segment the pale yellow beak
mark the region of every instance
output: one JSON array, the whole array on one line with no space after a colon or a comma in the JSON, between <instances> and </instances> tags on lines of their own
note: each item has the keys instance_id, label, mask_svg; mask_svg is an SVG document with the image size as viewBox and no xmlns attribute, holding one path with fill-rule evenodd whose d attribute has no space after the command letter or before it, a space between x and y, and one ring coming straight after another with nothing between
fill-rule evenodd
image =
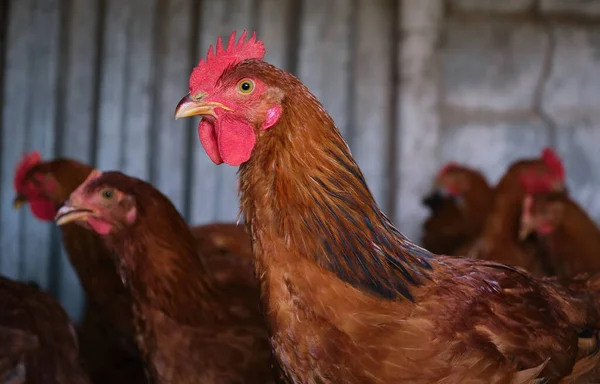
<instances>
[{"instance_id":1,"label":"pale yellow beak","mask_svg":"<svg viewBox=\"0 0 600 384\"><path fill-rule=\"evenodd\" d=\"M200 100L196 100L189 94L182 98L175 109L175 119L184 118L199 115L208 115L212 116L216 118L215 108L221 108L227 111L232 111L232 109L220 103L216 102L204 102Z\"/></svg>"},{"instance_id":2,"label":"pale yellow beak","mask_svg":"<svg viewBox=\"0 0 600 384\"><path fill-rule=\"evenodd\" d=\"M13 209L19 209L25 205L28 201L28 199L24 196L19 194L14 198L12 206L13 206Z\"/></svg>"},{"instance_id":3,"label":"pale yellow beak","mask_svg":"<svg viewBox=\"0 0 600 384\"><path fill-rule=\"evenodd\" d=\"M55 217L55 221L58 226L61 226L72 222L79 221L85 221L89 215L93 214L94 212L93 210L73 207L66 204L65 203L58 211Z\"/></svg>"},{"instance_id":4,"label":"pale yellow beak","mask_svg":"<svg viewBox=\"0 0 600 384\"><path fill-rule=\"evenodd\" d=\"M533 231L533 227L530 223L526 222L522 222L520 226L520 228L518 236L519 241L524 241Z\"/></svg>"}]
</instances>

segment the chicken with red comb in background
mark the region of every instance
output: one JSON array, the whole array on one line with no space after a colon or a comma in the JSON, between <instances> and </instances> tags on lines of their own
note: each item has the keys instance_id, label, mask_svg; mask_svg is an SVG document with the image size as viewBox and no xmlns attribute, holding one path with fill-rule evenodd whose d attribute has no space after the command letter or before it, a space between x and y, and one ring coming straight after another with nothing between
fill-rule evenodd
<instances>
[{"instance_id":1,"label":"chicken with red comb in background","mask_svg":"<svg viewBox=\"0 0 600 384\"><path fill-rule=\"evenodd\" d=\"M217 283L205 268L197 254L195 239L187 224L167 197L149 184L118 172L101 172L95 169L59 210L56 220L58 225L75 223L100 235L104 242L115 254L115 265L120 271L133 300L136 340L155 383L212 383L216 384L239 383L268 383L273 382L271 350L258 298L252 288L238 284L226 289Z\"/></svg>"},{"instance_id":2,"label":"chicken with red comb in background","mask_svg":"<svg viewBox=\"0 0 600 384\"><path fill-rule=\"evenodd\" d=\"M495 187L493 200L490 211L480 235L467 255L473 258L489 260L520 267L537 276L550 276L554 274L552 267L544 255L544 251L535 239L519 240L519 231L522 203L524 197L528 194L547 192L562 192L566 191L564 169L559 158L553 150L545 148L539 158L525 159L514 162L508 169Z\"/></svg>"},{"instance_id":3,"label":"chicken with red comb in background","mask_svg":"<svg viewBox=\"0 0 600 384\"><path fill-rule=\"evenodd\" d=\"M112 262L112 256L97 235L73 224L61 227L63 243L70 261L86 294L86 306L82 322L77 328L80 341L80 351L84 365L94 383L146 383L146 376L133 337L131 301ZM38 151L23 155L23 160L18 164L15 172L14 183L16 194L14 207L19 207L28 204L34 216L43 221L52 222L60 205L66 200L71 192L86 179L93 167L71 159L60 158L43 162Z\"/></svg>"},{"instance_id":4,"label":"chicken with red comb in background","mask_svg":"<svg viewBox=\"0 0 600 384\"><path fill-rule=\"evenodd\" d=\"M67 254L81 282L87 297L87 304L82 323L78 328L82 355L94 383L126 383L145 382L146 378L134 340L132 305L131 299L114 266L112 253L95 233L73 224L60 227ZM192 227L198 251L203 263L222 289L226 290L238 284L259 298L258 286L255 276L250 241L244 227L228 223L214 223ZM19 186L15 200L17 207L32 201L48 207L45 215L36 217L44 221L53 220L58 208L81 183L86 179L93 169L90 165L69 158L59 158L43 161L38 153L26 155L16 171L15 184ZM20 195L19 190L27 192Z\"/></svg>"},{"instance_id":5,"label":"chicken with red comb in background","mask_svg":"<svg viewBox=\"0 0 600 384\"><path fill-rule=\"evenodd\" d=\"M547 257L557 276L571 278L583 273L594 274L600 272L600 230L592 218L573 200L564 193L538 193L528 195L524 198L522 211L520 237L525 240L529 234L534 233L543 246Z\"/></svg>"},{"instance_id":6,"label":"chicken with red comb in background","mask_svg":"<svg viewBox=\"0 0 600 384\"><path fill-rule=\"evenodd\" d=\"M264 308L274 351L288 383L444 383L529 383L540 377L555 382L580 378L598 363L597 342L587 355L579 352L578 335L582 330L599 322L594 293L575 292L553 281L542 281L519 269L487 261L435 255L418 246L402 235L379 209L359 168L331 117L310 91L294 76L261 60L265 49L256 39L236 41L233 33L227 48L201 62L190 78L189 94L178 103L175 118L201 115L200 140L210 158L217 164L239 165L239 187L242 213L250 230ZM221 73L212 73L211 64L223 69ZM205 71L212 74L206 80L198 76Z\"/></svg>"},{"instance_id":7,"label":"chicken with red comb in background","mask_svg":"<svg viewBox=\"0 0 600 384\"><path fill-rule=\"evenodd\" d=\"M434 190L423 199L423 204L430 208L431 213L423 225L423 232L422 243L425 248L437 254L454 255L465 255L458 252L466 248L479 234L489 211L493 195L492 190L484 176L477 170L452 162L447 164L439 171L434 183Z\"/></svg>"},{"instance_id":8,"label":"chicken with red comb in background","mask_svg":"<svg viewBox=\"0 0 600 384\"><path fill-rule=\"evenodd\" d=\"M14 188L17 193L13 206L18 208L25 203L29 203L30 209L34 215L41 220L46 221L53 220L56 210L55 205L42 194L36 184L46 184L48 189L53 189L55 186L51 180L45 180L42 175L37 176L33 179L25 179L29 169L37 164L41 161L41 156L37 150L24 156L20 163L17 166L14 178Z\"/></svg>"}]
</instances>

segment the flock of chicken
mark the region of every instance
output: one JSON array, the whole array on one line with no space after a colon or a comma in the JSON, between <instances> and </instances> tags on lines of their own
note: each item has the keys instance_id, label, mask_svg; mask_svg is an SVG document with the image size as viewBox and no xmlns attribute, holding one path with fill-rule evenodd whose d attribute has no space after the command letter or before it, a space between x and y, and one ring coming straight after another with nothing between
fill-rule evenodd
<instances>
[{"instance_id":1,"label":"flock of chicken","mask_svg":"<svg viewBox=\"0 0 600 384\"><path fill-rule=\"evenodd\" d=\"M84 319L76 329L55 300L35 286L0 278L0 378L3 383L401 383L599 383L600 272L600 231L593 221L568 196L561 160L548 148L538 158L514 162L494 189L480 173L454 163L444 167L436 177L434 192L423 200L432 213L424 225L423 249L400 233L377 207L361 172L330 116L299 79L262 61L265 51L263 43L244 32L238 41L234 32L225 48L220 38L190 75L189 93L176 106L175 118L202 115L198 131L201 143L213 163L239 166L240 205L247 228L230 223L189 227L168 198L148 183L116 171L104 172L71 159L43 161L36 151L25 156L15 170L16 207L26 203L38 220L53 221L61 228L64 246L88 297Z\"/></svg>"}]
</instances>

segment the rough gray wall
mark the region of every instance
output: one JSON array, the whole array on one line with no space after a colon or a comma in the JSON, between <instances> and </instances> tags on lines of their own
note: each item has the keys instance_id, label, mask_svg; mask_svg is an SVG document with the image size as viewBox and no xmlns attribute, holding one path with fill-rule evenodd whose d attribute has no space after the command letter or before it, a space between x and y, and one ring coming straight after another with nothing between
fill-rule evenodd
<instances>
[{"instance_id":1,"label":"rough gray wall","mask_svg":"<svg viewBox=\"0 0 600 384\"><path fill-rule=\"evenodd\" d=\"M439 165L454 159L483 169L494 183L513 159L536 155L543 145L555 145L566 163L571 190L584 207L600 220L600 171L598 105L600 101L600 1L432 0L12 0L2 2L0 30L1 115L0 198L0 273L24 280L34 280L57 296L73 316L80 313L83 297L53 225L36 221L28 211L12 211L14 166L23 153L37 148L47 158L66 156L94 164L102 169L117 169L151 181L170 197L190 222L235 221L238 211L235 168L213 165L198 143L194 121L173 121L174 105L186 91L190 70L219 34L226 36L234 29L255 29L268 48L266 60L298 75L330 111L351 148L379 204L406 235L417 240L421 223L427 212L419 203Z\"/></svg>"}]
</instances>

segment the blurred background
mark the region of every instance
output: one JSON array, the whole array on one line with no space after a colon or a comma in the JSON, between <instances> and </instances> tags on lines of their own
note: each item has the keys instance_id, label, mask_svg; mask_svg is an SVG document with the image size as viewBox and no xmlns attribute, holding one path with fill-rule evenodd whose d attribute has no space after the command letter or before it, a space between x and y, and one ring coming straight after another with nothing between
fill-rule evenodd
<instances>
[{"instance_id":1,"label":"blurred background","mask_svg":"<svg viewBox=\"0 0 600 384\"><path fill-rule=\"evenodd\" d=\"M79 318L84 299L76 276L64 254L55 225L35 220L28 209L12 210L15 163L28 151L39 150L45 159L64 156L91 163L104 170L115 169L150 181L167 194L191 223L235 222L238 212L235 167L213 165L200 146L195 128L198 121L174 121L174 107L187 90L187 80L193 66L219 35L228 36L232 30L254 29L267 48L266 60L295 74L313 91L336 120L382 209L406 235L418 241L421 223L428 212L420 203L439 167L451 159L481 170L494 184L513 160L538 156L543 146L553 146L565 162L570 193L597 222L600 217L600 0L66 0L3 0L0 15L1 154L0 159L0 273L13 278L34 281L58 297L72 317Z\"/></svg>"}]
</instances>

